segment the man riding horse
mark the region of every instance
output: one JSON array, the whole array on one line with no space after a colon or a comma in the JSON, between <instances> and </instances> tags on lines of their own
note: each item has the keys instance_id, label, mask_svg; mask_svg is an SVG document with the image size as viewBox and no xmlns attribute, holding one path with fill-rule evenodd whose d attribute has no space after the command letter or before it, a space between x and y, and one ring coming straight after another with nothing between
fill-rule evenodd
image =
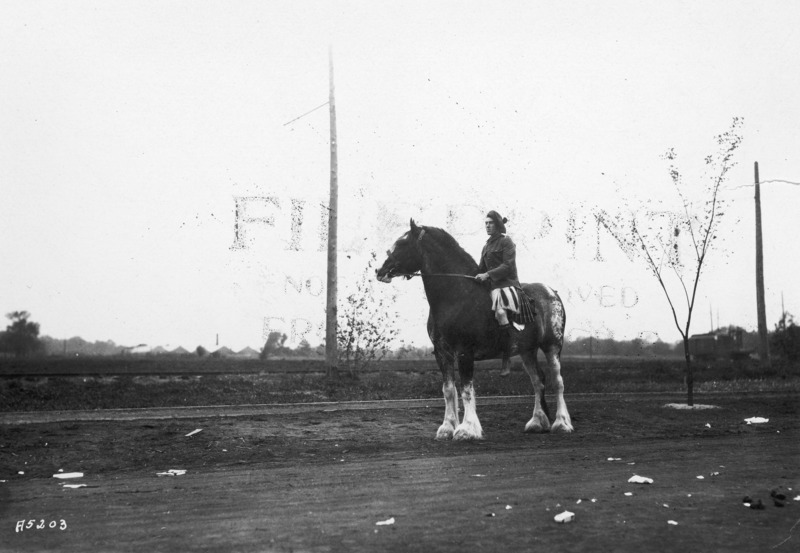
<instances>
[{"instance_id":1,"label":"man riding horse","mask_svg":"<svg viewBox=\"0 0 800 553\"><path fill-rule=\"evenodd\" d=\"M478 274L475 278L481 282L490 282L492 305L496 319L500 326L500 348L503 353L501 376L508 376L510 372L510 355L512 340L513 327L509 319L509 313L520 314L522 307L518 291L521 287L518 279L516 263L516 248L512 239L506 235L505 224L508 220L492 209L487 214L485 220L485 229L489 237L481 252ZM519 330L522 326L517 323Z\"/></svg>"}]
</instances>

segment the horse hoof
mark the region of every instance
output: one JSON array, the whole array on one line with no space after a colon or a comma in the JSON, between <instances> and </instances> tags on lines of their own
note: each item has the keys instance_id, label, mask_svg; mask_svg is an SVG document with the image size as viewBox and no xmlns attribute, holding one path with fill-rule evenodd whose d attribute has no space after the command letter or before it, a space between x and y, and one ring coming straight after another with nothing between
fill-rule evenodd
<instances>
[{"instance_id":1,"label":"horse hoof","mask_svg":"<svg viewBox=\"0 0 800 553\"><path fill-rule=\"evenodd\" d=\"M436 434L436 440L448 440L453 439L454 433L454 429L450 426L444 426L439 428Z\"/></svg>"},{"instance_id":2,"label":"horse hoof","mask_svg":"<svg viewBox=\"0 0 800 553\"><path fill-rule=\"evenodd\" d=\"M553 425L551 429L552 432L567 433L573 433L574 429L570 421L556 420Z\"/></svg>"},{"instance_id":3,"label":"horse hoof","mask_svg":"<svg viewBox=\"0 0 800 553\"><path fill-rule=\"evenodd\" d=\"M548 433L551 429L550 424L546 417L542 418L534 417L525 425L525 432L530 433Z\"/></svg>"},{"instance_id":4,"label":"horse hoof","mask_svg":"<svg viewBox=\"0 0 800 553\"><path fill-rule=\"evenodd\" d=\"M475 427L464 426L462 423L456 430L453 436L453 441L463 441L482 440L483 438L482 429L479 427L475 428Z\"/></svg>"}]
</instances>

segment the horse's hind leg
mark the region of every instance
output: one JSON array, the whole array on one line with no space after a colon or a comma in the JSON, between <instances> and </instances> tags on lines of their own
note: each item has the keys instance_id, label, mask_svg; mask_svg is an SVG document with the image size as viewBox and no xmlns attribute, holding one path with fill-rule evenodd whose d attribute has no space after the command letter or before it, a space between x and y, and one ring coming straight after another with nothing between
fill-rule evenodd
<instances>
[{"instance_id":1,"label":"horse's hind leg","mask_svg":"<svg viewBox=\"0 0 800 553\"><path fill-rule=\"evenodd\" d=\"M557 397L557 407L556 416L550 431L570 433L574 430L568 410L563 396L564 386L563 379L561 375L560 354L560 349L550 348L545 351L550 375L550 379L554 385Z\"/></svg>"},{"instance_id":2,"label":"horse's hind leg","mask_svg":"<svg viewBox=\"0 0 800 553\"><path fill-rule=\"evenodd\" d=\"M549 431L551 427L546 411L546 407L544 398L545 384L545 376L538 363L536 351L532 352L521 352L523 365L530 378L534 388L534 394L535 398L532 418L526 423L525 432L545 432Z\"/></svg>"},{"instance_id":3,"label":"horse's hind leg","mask_svg":"<svg viewBox=\"0 0 800 553\"><path fill-rule=\"evenodd\" d=\"M441 371L443 379L443 387L442 389L445 402L445 409L444 420L442 424L438 429L436 435L436 440L444 440L453 438L455 430L459 423L458 416L458 405L457 390L454 380L454 358L452 354L435 351L434 354Z\"/></svg>"}]
</instances>

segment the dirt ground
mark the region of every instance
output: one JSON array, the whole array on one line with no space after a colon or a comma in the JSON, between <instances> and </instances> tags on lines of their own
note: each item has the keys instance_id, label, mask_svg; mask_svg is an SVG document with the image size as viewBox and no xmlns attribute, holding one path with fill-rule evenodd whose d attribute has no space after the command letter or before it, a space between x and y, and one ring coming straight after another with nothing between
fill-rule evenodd
<instances>
[{"instance_id":1,"label":"dirt ground","mask_svg":"<svg viewBox=\"0 0 800 553\"><path fill-rule=\"evenodd\" d=\"M433 438L443 415L443 400L431 401L430 407L356 409L311 408L306 412L252 416L15 424L6 413L0 419L0 551L462 551L528 551L537 548L548 551L800 551L800 403L796 394L707 394L695 401L719 407L706 410L668 409L662 396L567 397L576 433L533 435L522 432L533 406L525 404L477 405L486 438L479 442L437 442ZM576 515L572 523L557 524L553 517L567 509ZM82 478L63 481L52 477L60 471L85 473ZM651 478L652 484L627 483L634 474ZM744 418L765 417L770 422L748 425ZM157 476L171 468L187 471L178 476ZM747 508L742 501L747 496L764 509ZM63 483L86 484L79 489L64 488Z\"/></svg>"}]
</instances>

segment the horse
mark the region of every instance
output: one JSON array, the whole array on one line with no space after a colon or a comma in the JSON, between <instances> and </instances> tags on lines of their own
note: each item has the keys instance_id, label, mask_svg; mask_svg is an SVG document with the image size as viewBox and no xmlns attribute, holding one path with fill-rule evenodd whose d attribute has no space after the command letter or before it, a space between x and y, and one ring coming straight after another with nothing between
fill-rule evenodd
<instances>
[{"instance_id":1,"label":"horse","mask_svg":"<svg viewBox=\"0 0 800 553\"><path fill-rule=\"evenodd\" d=\"M445 405L444 421L436 433L436 440L483 440L483 431L477 414L473 377L474 361L500 358L500 327L495 318L488 289L474 278L478 271L478 265L450 234L440 228L417 225L411 218L410 229L394 242L375 277L386 284L399 275L410 278L419 272L430 309L427 325L428 334L434 347L434 355L442 374ZM511 355L520 355L534 388L534 405L532 417L525 425L525 432L573 432L573 428L563 395L564 386L560 362L566 316L564 306L557 292L543 283L522 284L522 288L534 306L535 320L513 334ZM557 411L552 426L548 418L544 396L545 383L548 378L554 382L557 396ZM463 419L459 424L457 389L455 383L454 364L458 367L462 389ZM548 374L539 365L537 355L540 348L546 357Z\"/></svg>"}]
</instances>

